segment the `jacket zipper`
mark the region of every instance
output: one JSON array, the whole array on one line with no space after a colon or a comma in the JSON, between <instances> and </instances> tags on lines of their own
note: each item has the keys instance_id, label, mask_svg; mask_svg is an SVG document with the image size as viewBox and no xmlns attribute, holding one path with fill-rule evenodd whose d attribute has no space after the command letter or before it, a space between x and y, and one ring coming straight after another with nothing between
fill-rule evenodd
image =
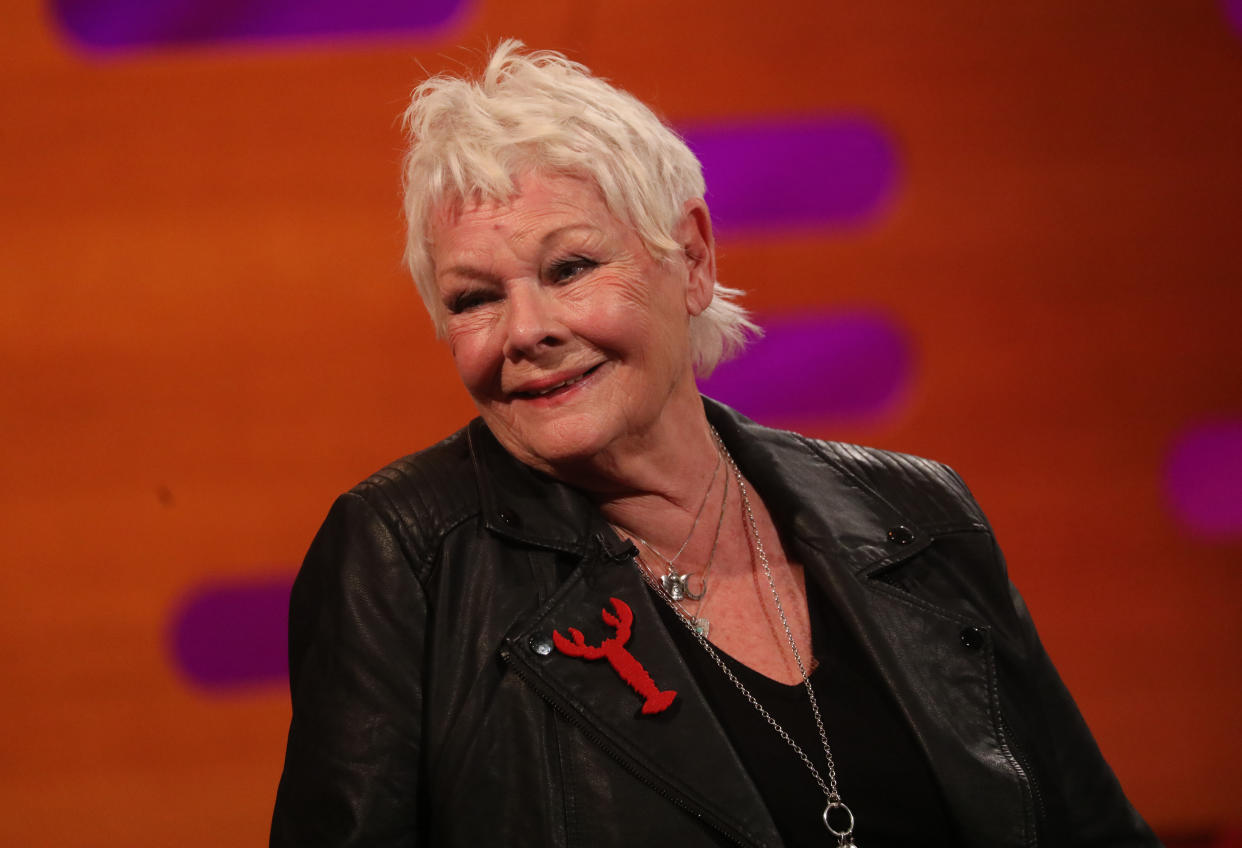
<instances>
[{"instance_id":1,"label":"jacket zipper","mask_svg":"<svg viewBox=\"0 0 1242 848\"><path fill-rule=\"evenodd\" d=\"M742 841L722 823L690 805L651 780L606 741L585 724L579 717L535 683L522 666L522 661L515 658L507 645L499 651L501 659L551 707L554 712L582 732L586 738L601 749L627 772L656 793L687 813L710 826L732 843L745 848L749 843Z\"/></svg>"},{"instance_id":2,"label":"jacket zipper","mask_svg":"<svg viewBox=\"0 0 1242 848\"><path fill-rule=\"evenodd\" d=\"M1000 729L1006 744L1012 754L1020 772L1020 776L1024 778L1032 795L1035 805L1034 838L1033 846L1038 846L1040 842L1040 834L1042 822L1046 819L1046 812L1043 798L1037 778L1015 734L1011 733L1010 728L1003 715L998 712Z\"/></svg>"}]
</instances>

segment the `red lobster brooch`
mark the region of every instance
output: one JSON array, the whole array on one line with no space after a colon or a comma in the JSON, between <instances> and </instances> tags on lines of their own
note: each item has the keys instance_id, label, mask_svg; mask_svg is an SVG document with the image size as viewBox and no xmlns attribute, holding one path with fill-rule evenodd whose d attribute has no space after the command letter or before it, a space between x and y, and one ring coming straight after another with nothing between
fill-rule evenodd
<instances>
[{"instance_id":1,"label":"red lobster brooch","mask_svg":"<svg viewBox=\"0 0 1242 848\"><path fill-rule=\"evenodd\" d=\"M616 629L616 636L605 639L599 646L587 646L582 633L574 627L567 628L574 641L567 640L557 631L553 631L552 638L557 649L564 654L588 660L605 658L626 684L645 699L641 710L642 714L655 714L663 711L671 705L677 694L675 690L660 690L644 667L624 646L631 636L633 613L630 607L620 599L613 597L610 601L617 614L613 615L605 607L601 612L602 621Z\"/></svg>"}]
</instances>

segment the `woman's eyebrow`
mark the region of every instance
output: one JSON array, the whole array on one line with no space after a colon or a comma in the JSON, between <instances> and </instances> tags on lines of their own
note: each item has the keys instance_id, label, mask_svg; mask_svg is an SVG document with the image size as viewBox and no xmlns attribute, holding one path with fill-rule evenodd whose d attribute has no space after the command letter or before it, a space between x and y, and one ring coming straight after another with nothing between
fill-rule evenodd
<instances>
[{"instance_id":1,"label":"woman's eyebrow","mask_svg":"<svg viewBox=\"0 0 1242 848\"><path fill-rule=\"evenodd\" d=\"M550 244L563 236L576 231L586 231L591 234L601 234L599 228L591 224L585 223L576 223L562 226L549 231L542 236L540 240L541 247L546 247Z\"/></svg>"},{"instance_id":2,"label":"woman's eyebrow","mask_svg":"<svg viewBox=\"0 0 1242 848\"><path fill-rule=\"evenodd\" d=\"M499 282L499 277L494 273L467 265L456 264L448 267L436 274L437 279L446 276L453 276L490 284Z\"/></svg>"}]
</instances>

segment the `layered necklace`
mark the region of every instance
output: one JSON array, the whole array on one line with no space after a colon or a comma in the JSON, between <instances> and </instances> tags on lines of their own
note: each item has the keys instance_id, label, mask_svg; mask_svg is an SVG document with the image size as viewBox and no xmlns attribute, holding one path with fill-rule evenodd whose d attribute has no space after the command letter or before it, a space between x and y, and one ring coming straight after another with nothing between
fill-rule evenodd
<instances>
[{"instance_id":1,"label":"layered necklace","mask_svg":"<svg viewBox=\"0 0 1242 848\"><path fill-rule=\"evenodd\" d=\"M700 576L697 590L690 585L690 578L695 576L694 572L679 572L676 564L693 537L706 506L723 462L723 456L718 451L717 460L711 478L687 536L677 551L671 558L667 557L649 542L636 534L630 534L665 565L666 573L657 576L640 555L638 562L648 582L658 582L663 595L680 606L686 600L700 603L694 615L690 616L695 630L706 636L710 628L710 623L703 615L708 587L708 579L723 524L728 494L728 475L724 481L720 510L711 547Z\"/></svg>"},{"instance_id":2,"label":"layered necklace","mask_svg":"<svg viewBox=\"0 0 1242 848\"><path fill-rule=\"evenodd\" d=\"M788 644L806 690L827 766L826 778L799 745L734 673L707 639L707 626L699 626L699 620L683 609L681 602L683 597L670 590L663 577L659 579L638 559L640 570L650 586L663 598L721 671L765 721L798 756L824 794L826 804L820 817L839 848L858 848L852 838L855 822L852 812L842 799L838 788L835 764L817 699L806 666L803 661L777 589L772 569L758 529L745 480L716 430L711 428L719 456L724 458L736 483L753 545L753 552L765 577ZM672 560L666 559L640 537L640 542L668 564L670 574L675 574L674 562L689 542L689 537ZM712 548L714 554L725 509L728 480L726 476L726 489L722 499L721 514ZM711 565L710 555L703 574ZM700 598L707 587L704 579Z\"/></svg>"}]
</instances>

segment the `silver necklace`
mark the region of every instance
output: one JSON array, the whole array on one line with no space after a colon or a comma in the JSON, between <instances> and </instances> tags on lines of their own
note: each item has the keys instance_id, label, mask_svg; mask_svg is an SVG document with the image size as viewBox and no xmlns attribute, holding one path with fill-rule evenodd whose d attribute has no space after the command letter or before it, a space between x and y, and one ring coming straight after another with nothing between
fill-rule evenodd
<instances>
[{"instance_id":1,"label":"silver necklace","mask_svg":"<svg viewBox=\"0 0 1242 848\"><path fill-rule=\"evenodd\" d=\"M690 575L670 580L668 575L658 578L664 596L669 600L680 604L684 598L700 602L693 615L688 614L694 630L700 635L707 636L710 629L710 622L703 614L709 599L705 599L708 586L708 577L714 561L726 510L729 486L729 480L726 475L720 511L711 547L704 565L698 594L689 592L686 580ZM640 553L638 562L648 581L654 588L656 579ZM668 563L671 572L674 565L648 544L650 550Z\"/></svg>"},{"instance_id":2,"label":"silver necklace","mask_svg":"<svg viewBox=\"0 0 1242 848\"><path fill-rule=\"evenodd\" d=\"M689 532L676 553L671 559L666 557L650 543L636 534L632 534L638 541L667 564L667 573L659 578L664 591L675 601L679 602L684 598L697 601L701 599L706 591L706 573L701 581L699 592L694 592L689 585L689 577L694 576L692 572L680 573L676 567L676 562L684 552L695 532L703 513L723 461L723 457L718 450L717 461L712 475ZM719 532L719 523L717 529L717 540ZM723 502L721 515L723 519ZM713 542L713 553L716 546Z\"/></svg>"},{"instance_id":3,"label":"silver necklace","mask_svg":"<svg viewBox=\"0 0 1242 848\"><path fill-rule=\"evenodd\" d=\"M695 628L688 615L676 604L668 601L670 606L719 668L758 713L793 750L807 768L825 796L826 805L822 813L822 820L829 833L836 839L838 848L858 848L851 838L855 823L852 811L842 800L838 789L835 765L825 728L809 676L803 662L778 593L772 571L757 526L743 476L714 428L712 433L736 480L757 556L766 578L789 645L805 686L827 765L827 781L802 748L774 718L730 669L704 635ZM650 574L640 568L645 578L652 584Z\"/></svg>"}]
</instances>

